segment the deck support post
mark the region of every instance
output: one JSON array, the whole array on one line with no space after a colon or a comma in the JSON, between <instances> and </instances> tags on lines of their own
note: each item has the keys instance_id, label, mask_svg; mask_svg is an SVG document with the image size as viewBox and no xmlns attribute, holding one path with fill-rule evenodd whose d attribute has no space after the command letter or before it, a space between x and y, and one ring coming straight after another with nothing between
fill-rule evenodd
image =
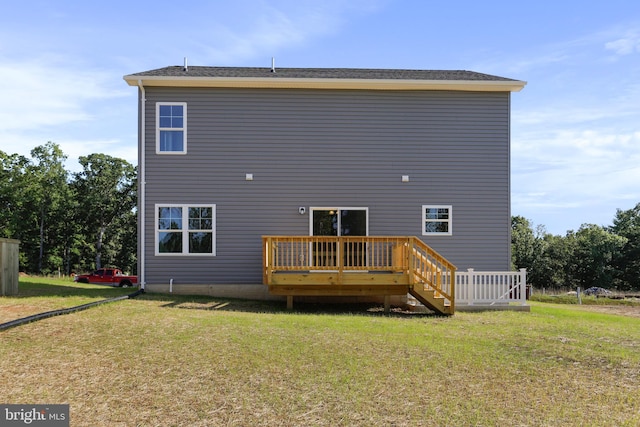
<instances>
[{"instance_id":1,"label":"deck support post","mask_svg":"<svg viewBox=\"0 0 640 427\"><path fill-rule=\"evenodd\" d=\"M384 313L387 314L390 312L390 299L391 299L390 295L385 295L384 298Z\"/></svg>"},{"instance_id":2,"label":"deck support post","mask_svg":"<svg viewBox=\"0 0 640 427\"><path fill-rule=\"evenodd\" d=\"M293 295L287 295L287 310L292 310L293 308Z\"/></svg>"}]
</instances>

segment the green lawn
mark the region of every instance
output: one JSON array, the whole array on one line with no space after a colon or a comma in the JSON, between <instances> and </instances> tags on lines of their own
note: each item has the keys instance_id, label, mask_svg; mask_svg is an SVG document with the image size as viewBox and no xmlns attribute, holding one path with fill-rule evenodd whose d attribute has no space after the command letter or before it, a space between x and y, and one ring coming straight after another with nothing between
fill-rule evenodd
<instances>
[{"instance_id":1,"label":"green lawn","mask_svg":"<svg viewBox=\"0 0 640 427\"><path fill-rule=\"evenodd\" d=\"M102 285L82 284L73 282L70 278L60 279L29 277L19 281L19 295L15 297L0 297L0 323L31 315L53 310L72 307L101 300L130 294L135 292L136 288L118 288Z\"/></svg>"},{"instance_id":2,"label":"green lawn","mask_svg":"<svg viewBox=\"0 0 640 427\"><path fill-rule=\"evenodd\" d=\"M69 403L71 410L71 425L114 426L261 426L416 426L640 426L640 318L592 312L583 306L533 303L531 313L515 312L457 313L452 317L399 313L384 315L379 307L295 304L296 312L285 312L284 304L146 294L137 298L103 305L85 311L36 322L0 332L0 403ZM133 292L126 290L89 286L57 282L53 284L21 284L21 298L0 298L0 311L18 304L49 308Z\"/></svg>"}]
</instances>

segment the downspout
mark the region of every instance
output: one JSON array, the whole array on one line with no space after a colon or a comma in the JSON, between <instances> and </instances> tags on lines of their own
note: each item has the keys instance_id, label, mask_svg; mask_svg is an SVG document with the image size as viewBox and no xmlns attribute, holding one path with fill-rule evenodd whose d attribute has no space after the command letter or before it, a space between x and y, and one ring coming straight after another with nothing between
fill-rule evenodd
<instances>
[{"instance_id":1,"label":"downspout","mask_svg":"<svg viewBox=\"0 0 640 427\"><path fill-rule=\"evenodd\" d=\"M139 173L139 192L138 196L139 218L139 234L140 242L139 246L140 250L138 262L139 272L139 279L140 289L144 291L145 287L145 265L146 243L145 245L146 229L145 219L146 211L146 194L145 190L146 186L146 172L145 168L146 146L146 93L143 85L142 80L138 80L138 85L140 92L140 132L139 136L140 144Z\"/></svg>"},{"instance_id":2,"label":"downspout","mask_svg":"<svg viewBox=\"0 0 640 427\"><path fill-rule=\"evenodd\" d=\"M511 133L511 112L512 104L511 100L512 96L511 92L507 92L507 139L508 137L507 144L507 180L508 186L507 190L508 210L507 224L508 236L507 245L508 251L508 255L506 267L506 271L511 270L512 250L512 244L511 209L511 204L512 200L511 193Z\"/></svg>"}]
</instances>

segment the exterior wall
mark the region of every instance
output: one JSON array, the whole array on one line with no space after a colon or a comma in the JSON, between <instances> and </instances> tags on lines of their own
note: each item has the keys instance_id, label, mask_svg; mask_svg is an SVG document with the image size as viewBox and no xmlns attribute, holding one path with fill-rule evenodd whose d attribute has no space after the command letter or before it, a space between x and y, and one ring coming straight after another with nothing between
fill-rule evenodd
<instances>
[{"instance_id":1,"label":"exterior wall","mask_svg":"<svg viewBox=\"0 0 640 427\"><path fill-rule=\"evenodd\" d=\"M359 91L255 89L171 88L146 87L146 218L145 283L166 284L173 278L175 284L262 284L262 235L309 235L310 207L365 207L369 208L369 235L417 235L461 269L508 270L510 266L509 131L510 92L396 91ZM155 256L155 204L215 204L217 210L216 253L215 257ZM157 155L155 146L156 102L187 102L187 155ZM422 205L452 205L452 236L422 236ZM409 182L401 182L401 175L409 175ZM253 181L244 180L247 173L253 174ZM299 215L300 206L306 207L306 214Z\"/></svg>"}]
</instances>

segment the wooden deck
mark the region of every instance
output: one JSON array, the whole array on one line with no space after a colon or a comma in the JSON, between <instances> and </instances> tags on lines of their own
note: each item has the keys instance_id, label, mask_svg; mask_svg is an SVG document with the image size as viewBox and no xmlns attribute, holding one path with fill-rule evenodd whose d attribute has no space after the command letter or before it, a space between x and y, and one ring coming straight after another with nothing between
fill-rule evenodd
<instances>
[{"instance_id":1,"label":"wooden deck","mask_svg":"<svg viewBox=\"0 0 640 427\"><path fill-rule=\"evenodd\" d=\"M455 310L455 266L416 237L374 236L340 237L328 236L263 236L263 283L267 285L271 294L287 296L287 306L292 308L293 296L385 296L385 307L390 296L410 294L427 307L442 314L453 314Z\"/></svg>"}]
</instances>

